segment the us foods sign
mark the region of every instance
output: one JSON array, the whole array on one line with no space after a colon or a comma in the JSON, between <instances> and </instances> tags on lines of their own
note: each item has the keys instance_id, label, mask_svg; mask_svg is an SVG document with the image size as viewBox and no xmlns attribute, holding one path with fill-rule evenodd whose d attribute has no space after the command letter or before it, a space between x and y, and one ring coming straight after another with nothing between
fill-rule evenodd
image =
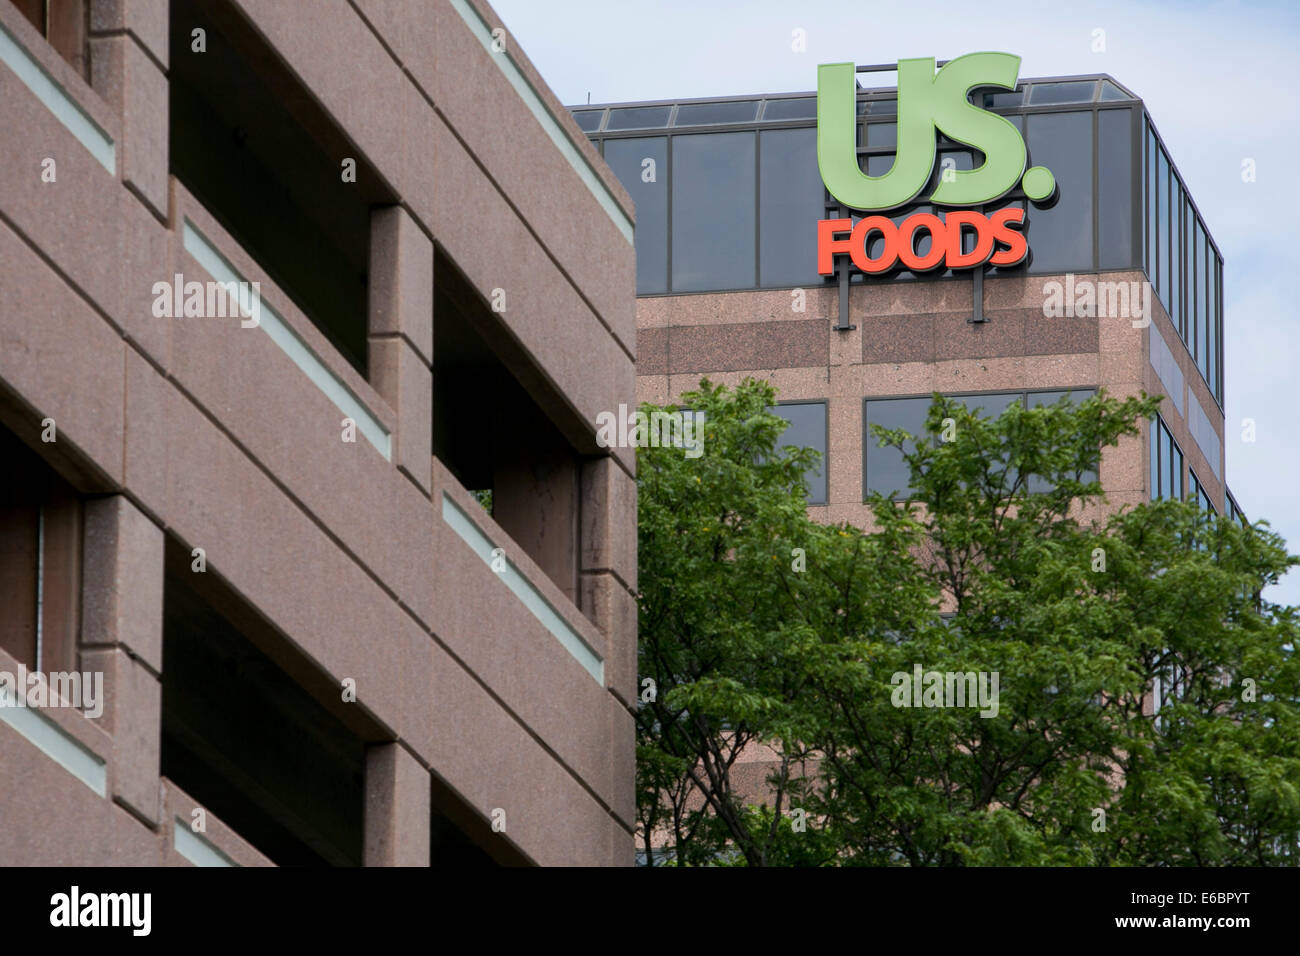
<instances>
[{"instance_id":1,"label":"us foods sign","mask_svg":"<svg viewBox=\"0 0 1300 956\"><path fill-rule=\"evenodd\" d=\"M868 215L855 223L847 217L818 221L817 252L819 273L833 274L835 255L847 254L856 268L867 274L885 273L899 264L918 273L941 267L965 269L982 265L1009 266L1023 262L1028 252L1022 208L1004 208L986 216L970 207L997 200L1019 185L1029 199L1043 203L1052 197L1057 187L1052 173L1044 167L1026 168L1026 147L1020 133L1008 119L974 105L968 98L973 89L991 87L1015 90L1020 58L1007 53L983 52L960 56L936 71L933 57L898 60L897 145L893 166L882 176L868 176L859 166L857 148L856 71L853 63L822 64L818 67L817 143L819 170L828 191L841 205L868 213L895 209L915 201L930 180L936 157L936 130L985 154L984 164L972 170L946 170L928 201L937 206L959 207L941 217L928 213L918 213L897 223L885 215ZM878 256L868 256L869 243L877 234L884 240ZM919 236L931 235L931 246L923 256L916 251ZM962 251L966 234L974 234L973 250Z\"/></svg>"}]
</instances>

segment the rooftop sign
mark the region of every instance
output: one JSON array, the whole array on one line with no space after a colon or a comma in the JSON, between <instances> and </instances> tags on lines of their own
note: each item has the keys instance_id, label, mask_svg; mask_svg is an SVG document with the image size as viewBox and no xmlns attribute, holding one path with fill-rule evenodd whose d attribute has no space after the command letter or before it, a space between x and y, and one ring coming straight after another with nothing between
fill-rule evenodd
<instances>
[{"instance_id":1,"label":"rooftop sign","mask_svg":"<svg viewBox=\"0 0 1300 956\"><path fill-rule=\"evenodd\" d=\"M936 206L970 207L996 201L1019 185L1030 200L1048 202L1056 191L1055 177L1044 167L1026 168L1026 146L1018 129L1004 117L974 105L969 98L971 90L990 87L1015 90L1021 58L1008 53L982 52L957 57L936 71L933 57L898 60L897 145L893 166L882 176L868 176L860 167L857 148L856 71L853 63L821 64L818 69L817 150L820 173L827 190L843 206L866 212L893 210L915 201L931 179L936 158L937 131L984 154L984 164L970 170L946 169L928 200ZM923 212L897 223L882 215L867 216L855 225L850 218L822 220L818 225L818 264L821 274L831 274L835 253L847 253L862 272L882 273L902 262L908 269L973 268L990 261L996 265L1015 265L1027 256L1027 242L1017 228L1024 223L1024 210L1012 206L987 216L975 210L941 217ZM867 241L878 231L884 238L883 252L873 260L867 256ZM914 252L917 233L923 230L932 236L930 251L923 256ZM963 229L975 231L974 249L963 253Z\"/></svg>"}]
</instances>

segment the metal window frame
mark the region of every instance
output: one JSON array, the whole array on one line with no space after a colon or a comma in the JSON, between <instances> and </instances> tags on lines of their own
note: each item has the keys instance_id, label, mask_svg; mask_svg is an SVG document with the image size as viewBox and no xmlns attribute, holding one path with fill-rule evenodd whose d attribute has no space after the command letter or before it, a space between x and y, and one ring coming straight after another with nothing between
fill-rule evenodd
<instances>
[{"instance_id":1,"label":"metal window frame","mask_svg":"<svg viewBox=\"0 0 1300 956\"><path fill-rule=\"evenodd\" d=\"M1151 424L1158 427L1159 431L1155 436L1149 435L1149 441L1155 441L1155 455L1157 466L1153 475L1149 476L1149 500L1154 501L1176 496L1164 494L1161 486L1161 493L1157 494L1157 482L1162 486L1166 462L1164 461L1163 446L1158 439L1166 435L1172 447L1178 454L1178 493L1175 500L1185 500L1187 485L1186 473L1189 468L1186 461L1186 455L1161 416L1156 413Z\"/></svg>"},{"instance_id":2,"label":"metal window frame","mask_svg":"<svg viewBox=\"0 0 1300 956\"><path fill-rule=\"evenodd\" d=\"M816 91L759 96L701 97L670 101L654 100L572 106L573 111L605 110L600 129L586 134L603 156L605 140L666 137L667 168L663 177L667 192L667 291L644 293L640 297L723 294L733 292L778 291L812 287L814 283L763 285L761 267L761 133L771 130L816 129L815 118L764 121L767 101L816 98ZM672 257L674 174L673 140L678 136L755 132L755 188L754 285L698 290L673 289ZM1025 91L1035 83L1097 81L1092 102L1003 107L988 110L1003 116L1090 112L1092 125L1092 256L1088 271L1100 273L1099 116L1101 110L1130 110L1136 129L1146 114L1141 99L1099 101L1102 79L1132 94L1110 75L1045 77L1022 80L1016 90ZM752 122L675 127L677 106L754 100L759 100L758 118ZM666 126L641 129L605 130L611 109L672 106ZM917 276L902 269L883 276L850 275L851 283L907 281L971 281L966 273ZM1107 268L1106 272L1143 270L1141 243L1143 224L1134 222L1130 266ZM895 100L896 89L858 90L858 101ZM896 114L873 116L869 113L857 117L856 123L865 130L866 125L897 122ZM1130 167L1140 166L1145 143L1134 134L1130 144ZM985 208L1026 200L1023 191L1018 186ZM940 134L936 141L936 157L942 149L974 149ZM897 148L857 146L858 155L893 155ZM850 214L824 191L828 215ZM1131 174L1136 191L1129 205L1138 209L1141 191L1141 171ZM838 275L820 277L819 288L838 282ZM1028 275L1028 263L1015 268L1010 274ZM1027 142L1029 125L1026 119L1024 134Z\"/></svg>"},{"instance_id":3,"label":"metal window frame","mask_svg":"<svg viewBox=\"0 0 1300 956\"><path fill-rule=\"evenodd\" d=\"M1165 278L1160 255L1170 256L1170 317L1221 415L1224 410L1224 355L1223 254L1143 100L1107 73L1089 75L1024 78L1015 87L1029 100L1034 83L1097 81L1092 102L1006 106L989 110L1000 116L1024 116L1027 142L1031 115L1089 110L1093 115L1092 199L1093 219L1092 271L1100 273L1100 109L1128 109L1132 116L1130 155L1132 194L1132 266L1104 271L1143 271L1158 293ZM768 101L817 98L815 90L776 94L689 98L674 101L652 100L574 106L573 111L604 111L599 129L587 135L602 153L605 139L662 136L666 138L667 238L667 290L646 294L642 297L721 294L733 292L776 291L810 287L812 283L763 286L761 266L761 135L755 138L755 283L751 286L697 290L674 290L672 278L673 141L678 135L816 128L815 119L764 120ZM757 118L754 122L674 128L677 105L758 100ZM1185 306L1189 284L1199 283L1201 263L1186 264L1195 253L1183 248L1189 217L1194 236L1198 226L1205 238L1207 263L1206 317L1195 316L1196 329L1191 329ZM666 128L605 131L611 109L672 105ZM896 87L858 89L857 101L868 103L896 99ZM914 281L922 279L902 270L878 278L852 274L852 283ZM1160 198L1154 179L1162 156L1170 171L1169 194ZM865 130L866 125L897 122L896 114L860 114L855 121ZM1108 81L1132 98L1125 100L1100 100L1101 81ZM1179 263L1172 263L1172 226L1175 216L1179 222ZM892 155L894 148L858 146L859 155ZM923 281L967 281L966 274L929 275ZM997 202L1024 202L1023 192L1016 188ZM828 214L847 213L825 193ZM939 136L937 148L965 146ZM821 287L840 281L838 275L822 278ZM1176 210L1169 197L1176 191L1183 199ZM1203 347L1214 351L1198 361L1197 352ZM1027 266L1020 266L1013 274L1028 275Z\"/></svg>"},{"instance_id":4,"label":"metal window frame","mask_svg":"<svg viewBox=\"0 0 1300 956\"><path fill-rule=\"evenodd\" d=\"M825 442L826 447L821 452L821 465L826 486L826 500L821 502L808 501L809 507L829 507L830 483L830 453L829 398L808 398L800 399L777 400L776 407L791 405L822 404Z\"/></svg>"},{"instance_id":5,"label":"metal window frame","mask_svg":"<svg viewBox=\"0 0 1300 956\"><path fill-rule=\"evenodd\" d=\"M1180 327L1178 316L1171 313L1170 318L1220 413L1224 413L1225 405L1223 390L1223 316L1222 287L1223 255L1198 206L1173 160L1172 155L1151 118L1150 113L1143 108L1143 119L1146 130L1166 159L1171 173L1171 190L1177 182L1187 208L1194 218L1193 230L1198 224L1205 237L1208 255L1214 256L1212 270L1216 278L1216 287L1212 297L1207 288L1206 346L1209 347L1209 324L1213 322L1214 330L1213 342L1214 356L1206 356L1206 367L1202 368L1196 352L1199 329L1189 336L1186 325ZM1149 182L1148 188L1144 190L1143 207L1154 198L1158 200L1158 191ZM1179 266L1179 275L1173 278L1182 283L1185 278L1186 268ZM1147 278L1155 284L1152 273L1148 263Z\"/></svg>"},{"instance_id":6,"label":"metal window frame","mask_svg":"<svg viewBox=\"0 0 1300 956\"><path fill-rule=\"evenodd\" d=\"M864 503L870 491L868 484L868 454L872 444L867 421L867 402L875 401L931 399L935 393L931 391L922 393L884 394L867 395L861 399L862 473L862 499ZM1017 390L993 389L939 393L944 399L986 396L1016 395L1022 398L1026 410L1029 406L1029 395L1059 392L1091 391L1094 397L1102 386L1096 385L1080 385L1065 388L1055 387L1040 387ZM906 497L895 497L893 501L905 501Z\"/></svg>"}]
</instances>

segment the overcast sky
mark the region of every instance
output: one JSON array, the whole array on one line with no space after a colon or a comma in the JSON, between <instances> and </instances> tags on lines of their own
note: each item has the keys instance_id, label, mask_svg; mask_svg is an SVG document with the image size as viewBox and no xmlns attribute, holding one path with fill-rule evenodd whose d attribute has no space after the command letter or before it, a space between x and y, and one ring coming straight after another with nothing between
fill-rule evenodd
<instances>
[{"instance_id":1,"label":"overcast sky","mask_svg":"<svg viewBox=\"0 0 1300 956\"><path fill-rule=\"evenodd\" d=\"M1300 317L1284 289L1300 282L1300 193L1295 182L1300 165L1300 3L1173 2L1155 3L1030 2L1017 4L827 0L493 0L507 28L565 104L591 103L814 90L818 62L884 63L918 55L945 59L980 50L1006 51L1022 56L1021 77L1108 72L1143 99L1225 259L1225 333L1226 455L1228 484L1248 516L1267 520L1300 550L1300 367ZM1300 605L1300 572L1293 572L1269 598ZM1255 420L1255 443L1243 442L1243 419ZM1242 182L1244 159L1255 161L1256 182ZM804 30L806 53L791 50L794 30ZM1104 30L1104 52L1093 52L1096 29Z\"/></svg>"}]
</instances>

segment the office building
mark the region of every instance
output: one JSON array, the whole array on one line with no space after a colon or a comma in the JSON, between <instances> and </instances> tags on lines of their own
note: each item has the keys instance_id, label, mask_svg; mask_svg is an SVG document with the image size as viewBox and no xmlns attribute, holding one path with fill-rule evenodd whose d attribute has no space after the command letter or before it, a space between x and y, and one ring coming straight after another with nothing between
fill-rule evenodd
<instances>
[{"instance_id":1,"label":"office building","mask_svg":"<svg viewBox=\"0 0 1300 956\"><path fill-rule=\"evenodd\" d=\"M633 856L636 531L634 452L596 443L596 416L635 399L634 205L484 0L0 0L0 431L5 489L0 524L0 747L0 865L323 865L630 864Z\"/></svg>"}]
</instances>

